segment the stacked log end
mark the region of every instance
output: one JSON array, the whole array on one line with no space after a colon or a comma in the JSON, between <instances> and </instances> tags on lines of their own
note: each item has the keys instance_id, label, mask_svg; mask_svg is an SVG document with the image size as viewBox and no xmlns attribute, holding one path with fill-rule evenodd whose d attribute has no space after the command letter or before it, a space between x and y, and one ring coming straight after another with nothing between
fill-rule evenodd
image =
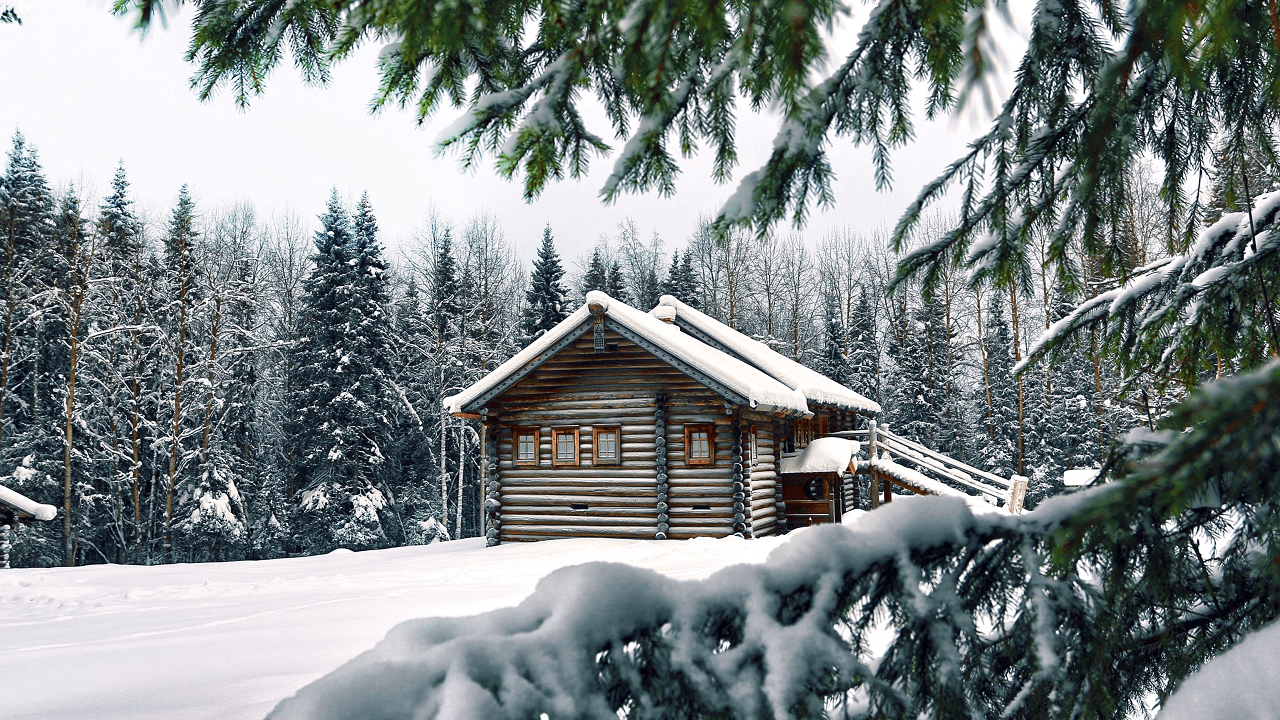
<instances>
[{"instance_id":1,"label":"stacked log end","mask_svg":"<svg viewBox=\"0 0 1280 720\"><path fill-rule=\"evenodd\" d=\"M735 535L746 537L750 534L747 521L748 515L746 501L749 491L749 471L744 470L743 441L743 420L739 416L733 425L732 464L732 490L734 530Z\"/></svg>"},{"instance_id":2,"label":"stacked log end","mask_svg":"<svg viewBox=\"0 0 1280 720\"><path fill-rule=\"evenodd\" d=\"M485 457L486 481L485 521L487 546L495 546L499 544L501 522L500 479L498 467L500 435L502 431L495 418L486 417L486 453Z\"/></svg>"},{"instance_id":3,"label":"stacked log end","mask_svg":"<svg viewBox=\"0 0 1280 720\"><path fill-rule=\"evenodd\" d=\"M656 396L654 432L655 440L655 467L656 479L658 523L655 539L663 540L667 539L670 528L669 524L668 485L666 441L666 420L665 395L660 393Z\"/></svg>"}]
</instances>

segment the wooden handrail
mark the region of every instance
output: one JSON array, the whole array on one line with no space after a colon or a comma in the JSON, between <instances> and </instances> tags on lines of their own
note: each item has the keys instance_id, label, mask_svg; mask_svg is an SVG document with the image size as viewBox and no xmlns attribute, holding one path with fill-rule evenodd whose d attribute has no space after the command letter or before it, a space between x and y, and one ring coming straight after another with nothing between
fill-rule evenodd
<instances>
[{"instance_id":1,"label":"wooden handrail","mask_svg":"<svg viewBox=\"0 0 1280 720\"><path fill-rule=\"evenodd\" d=\"M1027 478L1017 475L1007 479L959 461L895 434L871 421L866 431L847 431L841 434L866 434L868 457L873 459L886 452L911 461L924 470L929 470L955 483L978 491L999 503L1003 502L1010 512L1020 512L1027 484ZM880 504L879 491L879 475L873 464L869 469L871 477L871 503L873 509Z\"/></svg>"},{"instance_id":2,"label":"wooden handrail","mask_svg":"<svg viewBox=\"0 0 1280 720\"><path fill-rule=\"evenodd\" d=\"M1007 489L1013 485L1013 481L974 467L962 462L936 452L920 444L897 435L882 427L877 429L877 434L899 443L907 447L937 459L958 469L999 484Z\"/></svg>"}]
</instances>

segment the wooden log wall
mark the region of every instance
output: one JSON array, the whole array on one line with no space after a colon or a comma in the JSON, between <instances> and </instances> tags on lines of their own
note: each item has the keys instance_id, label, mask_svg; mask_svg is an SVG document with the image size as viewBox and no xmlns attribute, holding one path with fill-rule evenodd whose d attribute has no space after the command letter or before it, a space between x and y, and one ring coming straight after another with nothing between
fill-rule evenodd
<instances>
[{"instance_id":1,"label":"wooden log wall","mask_svg":"<svg viewBox=\"0 0 1280 720\"><path fill-rule=\"evenodd\" d=\"M593 335L583 336L489 404L489 416L501 417L497 443L498 509L492 518L501 542L577 537L657 538L660 531L660 503L665 502L669 538L732 534L731 429L722 398L617 334L606 329L604 340L607 353L596 354ZM688 422L717 422L715 468L684 466L684 424ZM579 466L557 468L553 463L552 429L573 426L579 429ZM620 464L595 466L592 430L599 425L620 427ZM517 465L514 461L513 432L516 427L539 428L538 466ZM659 457L666 461L668 479L664 494L658 478ZM666 393L665 419L659 415L658 396ZM694 505L711 505L715 511L694 510ZM666 439L660 451L658 437Z\"/></svg>"},{"instance_id":2,"label":"wooden log wall","mask_svg":"<svg viewBox=\"0 0 1280 720\"><path fill-rule=\"evenodd\" d=\"M734 534L733 484L733 416L726 413L724 399L700 387L696 392L670 392L667 397L667 438L670 530L668 534L673 540L703 536L722 537ZM714 424L714 466L687 465L685 455L684 427L689 424Z\"/></svg>"},{"instance_id":3,"label":"wooden log wall","mask_svg":"<svg viewBox=\"0 0 1280 720\"><path fill-rule=\"evenodd\" d=\"M757 426L757 462L750 472L750 511L751 533L753 537L762 537L778 532L777 520L778 516L777 503L781 502L781 494L776 491L778 484L776 448L774 428L771 417L761 415L753 419L749 416L750 424Z\"/></svg>"}]
</instances>

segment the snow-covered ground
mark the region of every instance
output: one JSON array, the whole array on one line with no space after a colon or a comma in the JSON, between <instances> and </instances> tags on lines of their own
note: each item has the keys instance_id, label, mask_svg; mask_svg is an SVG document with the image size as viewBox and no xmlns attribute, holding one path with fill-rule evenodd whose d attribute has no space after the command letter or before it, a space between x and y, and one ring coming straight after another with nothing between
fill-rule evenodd
<instances>
[{"instance_id":1,"label":"snow-covered ground","mask_svg":"<svg viewBox=\"0 0 1280 720\"><path fill-rule=\"evenodd\" d=\"M649 568L676 579L701 579L730 564L762 562L785 538L749 540L732 538L681 541L563 540L485 548L479 539L408 548L267 561L149 567L101 566L67 569L0 571L0 715L8 720L74 718L79 719L261 719L277 702L378 643L394 625L411 618L470 615L517 604L533 591L538 580L557 568L600 560Z\"/></svg>"}]
</instances>

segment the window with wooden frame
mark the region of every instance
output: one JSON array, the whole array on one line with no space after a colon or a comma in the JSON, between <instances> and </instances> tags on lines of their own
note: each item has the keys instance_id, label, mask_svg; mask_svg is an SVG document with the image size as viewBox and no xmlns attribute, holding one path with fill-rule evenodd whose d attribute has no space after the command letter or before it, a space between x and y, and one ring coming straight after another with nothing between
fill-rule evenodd
<instances>
[{"instance_id":1,"label":"window with wooden frame","mask_svg":"<svg viewBox=\"0 0 1280 720\"><path fill-rule=\"evenodd\" d=\"M535 427L516 427L514 431L514 456L516 465L538 465L539 430Z\"/></svg>"},{"instance_id":2,"label":"window with wooden frame","mask_svg":"<svg viewBox=\"0 0 1280 720\"><path fill-rule=\"evenodd\" d=\"M620 427L593 427L593 461L595 465L615 465L620 463Z\"/></svg>"},{"instance_id":3,"label":"window with wooden frame","mask_svg":"<svg viewBox=\"0 0 1280 720\"><path fill-rule=\"evenodd\" d=\"M757 426L751 426L749 432L749 443L750 465L753 468L758 465L758 430Z\"/></svg>"},{"instance_id":4,"label":"window with wooden frame","mask_svg":"<svg viewBox=\"0 0 1280 720\"><path fill-rule=\"evenodd\" d=\"M579 431L577 427L571 428L556 428L552 429L553 465L558 466L573 466L579 464Z\"/></svg>"},{"instance_id":5,"label":"window with wooden frame","mask_svg":"<svg viewBox=\"0 0 1280 720\"><path fill-rule=\"evenodd\" d=\"M686 465L714 465L714 424L694 424L685 426L685 451Z\"/></svg>"}]
</instances>

